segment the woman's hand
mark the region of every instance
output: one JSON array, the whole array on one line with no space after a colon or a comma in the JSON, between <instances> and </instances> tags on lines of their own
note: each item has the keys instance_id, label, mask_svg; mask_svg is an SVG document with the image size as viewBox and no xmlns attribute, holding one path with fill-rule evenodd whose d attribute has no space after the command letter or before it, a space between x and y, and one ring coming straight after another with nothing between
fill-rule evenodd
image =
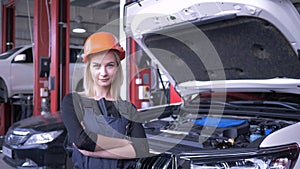
<instances>
[{"instance_id":1,"label":"woman's hand","mask_svg":"<svg viewBox=\"0 0 300 169\"><path fill-rule=\"evenodd\" d=\"M83 129L85 130L86 129L85 126L84 122L82 120L81 123L80 123Z\"/></svg>"},{"instance_id":2,"label":"woman's hand","mask_svg":"<svg viewBox=\"0 0 300 169\"><path fill-rule=\"evenodd\" d=\"M93 158L92 154L92 151L86 151L88 150L79 149L73 142L73 146L81 153L86 156L92 156Z\"/></svg>"},{"instance_id":3,"label":"woman's hand","mask_svg":"<svg viewBox=\"0 0 300 169\"><path fill-rule=\"evenodd\" d=\"M133 143L130 140L118 138L114 138L101 135L98 134L97 137L96 146L95 151L102 150L112 149L120 147L123 147L127 145L131 145Z\"/></svg>"},{"instance_id":4,"label":"woman's hand","mask_svg":"<svg viewBox=\"0 0 300 169\"><path fill-rule=\"evenodd\" d=\"M123 147L121 147L110 149L105 150L91 151L84 150L80 149L73 143L73 146L81 153L86 156L94 157L99 158L99 157L103 158L120 159L131 159L136 157L135 151L132 145L130 144L127 145Z\"/></svg>"}]
</instances>

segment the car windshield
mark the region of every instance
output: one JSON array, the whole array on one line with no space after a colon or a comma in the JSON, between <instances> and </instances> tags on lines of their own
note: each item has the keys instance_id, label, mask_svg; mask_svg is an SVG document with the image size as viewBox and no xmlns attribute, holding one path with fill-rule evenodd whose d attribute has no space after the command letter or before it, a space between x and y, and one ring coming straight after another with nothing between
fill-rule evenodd
<instances>
[{"instance_id":1,"label":"car windshield","mask_svg":"<svg viewBox=\"0 0 300 169\"><path fill-rule=\"evenodd\" d=\"M247 115L262 116L275 117L275 116L283 118L300 119L299 110L300 112L300 96L297 94L286 93L266 92L240 92L212 93L206 92L208 93L201 93L188 96L184 105L182 108L183 109L188 112L204 112L211 109L211 108L215 110L220 109L224 110L222 114L230 114L239 115L243 112L247 112Z\"/></svg>"},{"instance_id":2,"label":"car windshield","mask_svg":"<svg viewBox=\"0 0 300 169\"><path fill-rule=\"evenodd\" d=\"M22 48L20 47L16 47L18 48L14 48L8 51L1 54L0 55L0 59L6 59L14 53L18 51L18 50Z\"/></svg>"},{"instance_id":3,"label":"car windshield","mask_svg":"<svg viewBox=\"0 0 300 169\"><path fill-rule=\"evenodd\" d=\"M153 55L159 61L161 65L170 75L175 80L177 84L188 81L230 80L245 79L267 79L281 77L285 77L299 79L300 75L299 69L300 63L296 53L288 41L276 27L264 20L250 17L237 17L233 19L229 18L218 21L213 21L204 24L200 22L196 23L191 26L182 25L154 32L145 35L142 42L148 50L148 54Z\"/></svg>"}]
</instances>

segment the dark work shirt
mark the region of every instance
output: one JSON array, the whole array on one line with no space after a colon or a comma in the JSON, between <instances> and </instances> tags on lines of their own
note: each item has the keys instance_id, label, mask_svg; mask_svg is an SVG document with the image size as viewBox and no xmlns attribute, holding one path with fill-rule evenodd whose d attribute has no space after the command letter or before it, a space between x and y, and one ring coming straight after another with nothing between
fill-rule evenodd
<instances>
[{"instance_id":1,"label":"dark work shirt","mask_svg":"<svg viewBox=\"0 0 300 169\"><path fill-rule=\"evenodd\" d=\"M71 144L73 143L80 149L84 149L90 151L94 151L95 149L96 143L92 140L96 140L97 136L95 133L86 133L82 126L81 125L82 117L77 117L75 110L72 94L70 93L65 96L62 103L62 109L61 107L62 115L62 119L68 133L68 140Z\"/></svg>"},{"instance_id":2,"label":"dark work shirt","mask_svg":"<svg viewBox=\"0 0 300 169\"><path fill-rule=\"evenodd\" d=\"M97 140L97 133L88 132L84 130L80 123L82 120L82 115L79 114L82 112L75 112L75 107L79 105L74 104L72 93L68 93L64 98L62 104L62 119L64 123L68 133L68 139L70 143L74 143L78 148L90 151L94 151L96 146L95 140ZM135 150L137 157L146 156L149 150L148 143L146 139L138 139L141 138L146 138L145 132L143 127L141 123L137 122L133 119L137 112L135 108L131 103L127 102L126 108L120 108L121 111L127 113L125 116L128 116L132 121L130 133L132 144ZM107 109L108 112L115 111L117 110L112 102L113 101L106 101Z\"/></svg>"}]
</instances>

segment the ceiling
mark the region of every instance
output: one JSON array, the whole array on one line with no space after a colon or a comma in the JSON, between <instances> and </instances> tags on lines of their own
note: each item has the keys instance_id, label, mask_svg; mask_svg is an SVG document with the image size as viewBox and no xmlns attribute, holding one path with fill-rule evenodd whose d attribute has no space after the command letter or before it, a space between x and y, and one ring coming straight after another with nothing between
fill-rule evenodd
<instances>
[{"instance_id":1,"label":"ceiling","mask_svg":"<svg viewBox=\"0 0 300 169\"><path fill-rule=\"evenodd\" d=\"M71 0L70 2L71 6L76 6L92 8L103 9L118 9L119 7L120 1L118 0Z\"/></svg>"},{"instance_id":2,"label":"ceiling","mask_svg":"<svg viewBox=\"0 0 300 169\"><path fill-rule=\"evenodd\" d=\"M118 19L120 18L119 13L120 0L70 0L70 31L76 24L76 19L79 15L82 19L81 22L83 26L87 29L87 32L81 34L70 32L70 43L73 45L82 45L87 37L91 34L101 29L107 29L111 31L117 35L119 31L119 24ZM16 0L16 25L15 46L18 46L28 44L32 42L33 37L30 37L33 32L33 20L34 12L33 14L34 4L34 0ZM31 31L31 33L28 32Z\"/></svg>"},{"instance_id":3,"label":"ceiling","mask_svg":"<svg viewBox=\"0 0 300 169\"><path fill-rule=\"evenodd\" d=\"M117 21L120 17L120 0L70 0L70 26L71 30L75 25L77 16L82 16L82 21L83 26L87 29L87 32L82 34L76 34L70 31L70 43L82 45L87 37L92 33L106 26L106 29L113 30L117 35L119 27L119 22ZM33 28L33 10L34 0L16 0L16 42L15 46L31 43L32 39L30 36L29 30ZM299 10L300 10L300 0L291 0ZM1 4L5 4L11 0L1 0ZM31 25L28 23L31 22Z\"/></svg>"}]
</instances>

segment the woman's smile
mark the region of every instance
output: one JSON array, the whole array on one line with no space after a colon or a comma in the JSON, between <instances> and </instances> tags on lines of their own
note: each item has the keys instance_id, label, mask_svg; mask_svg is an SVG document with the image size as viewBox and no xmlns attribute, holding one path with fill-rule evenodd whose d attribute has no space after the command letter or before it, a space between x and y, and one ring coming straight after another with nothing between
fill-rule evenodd
<instances>
[{"instance_id":1,"label":"woman's smile","mask_svg":"<svg viewBox=\"0 0 300 169\"><path fill-rule=\"evenodd\" d=\"M104 78L106 79L99 79L97 80L103 83L110 81L109 80L109 78Z\"/></svg>"}]
</instances>

